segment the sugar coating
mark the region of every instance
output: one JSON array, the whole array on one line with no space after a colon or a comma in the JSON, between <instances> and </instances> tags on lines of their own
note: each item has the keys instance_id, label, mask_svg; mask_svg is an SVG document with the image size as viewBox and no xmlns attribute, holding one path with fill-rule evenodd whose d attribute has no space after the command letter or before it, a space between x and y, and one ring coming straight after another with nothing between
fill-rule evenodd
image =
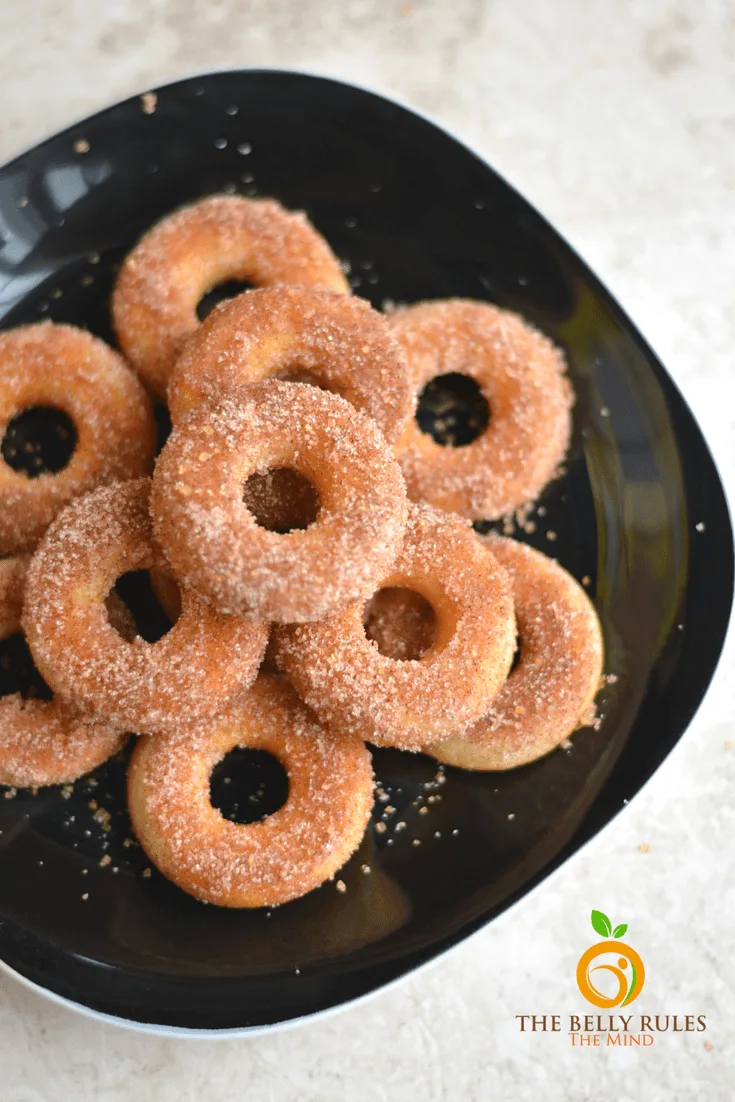
<instances>
[{"instance_id":1,"label":"sugar coating","mask_svg":"<svg viewBox=\"0 0 735 1102\"><path fill-rule=\"evenodd\" d=\"M404 355L386 320L364 300L322 289L281 285L245 292L214 309L184 348L171 376L168 388L168 404L174 423L198 403L222 396L228 389L275 377L312 382L343 397L375 420L388 440L396 440L414 411Z\"/></svg>"},{"instance_id":2,"label":"sugar coating","mask_svg":"<svg viewBox=\"0 0 735 1102\"><path fill-rule=\"evenodd\" d=\"M26 574L30 558L28 554L21 554L0 558L0 641L21 630L21 616Z\"/></svg>"},{"instance_id":3,"label":"sugar coating","mask_svg":"<svg viewBox=\"0 0 735 1102\"><path fill-rule=\"evenodd\" d=\"M148 508L150 481L142 479L102 488L74 501L60 514L40 544L28 570L23 625L37 667L49 685L84 711L103 716L107 722L140 733L162 730L216 711L254 679L266 645L268 630L265 624L219 613L183 586L181 615L172 629L156 643L148 643L138 636L128 641L110 623L105 600L118 577L129 571L167 566L152 537Z\"/></svg>"},{"instance_id":4,"label":"sugar coating","mask_svg":"<svg viewBox=\"0 0 735 1102\"><path fill-rule=\"evenodd\" d=\"M166 554L175 577L224 611L276 622L299 622L317 619L356 600L367 598L398 556L405 524L407 504L401 471L377 426L343 399L306 384L270 381L253 385L212 404L197 406L173 431L157 462L150 505L156 537ZM316 521L306 529L282 534L261 528L243 502L243 486L250 475L286 465L312 482L321 503Z\"/></svg>"},{"instance_id":5,"label":"sugar coating","mask_svg":"<svg viewBox=\"0 0 735 1102\"><path fill-rule=\"evenodd\" d=\"M169 374L181 347L200 325L195 310L201 298L216 284L235 279L258 285L288 283L321 286L346 294L350 289L334 254L303 213L286 211L277 201L224 195L212 196L174 212L148 230L124 261L112 296L112 314L121 349L153 392L163 398Z\"/></svg>"},{"instance_id":6,"label":"sugar coating","mask_svg":"<svg viewBox=\"0 0 735 1102\"><path fill-rule=\"evenodd\" d=\"M515 621L508 577L502 567L478 544L467 521L424 504L412 504L409 509L404 546L392 572L381 578L379 588L404 587L418 591L431 605L436 615L436 638L428 651L418 660L395 660L380 653L375 642L367 638L363 625L363 604L356 604L317 623L287 626L277 630L278 660L299 694L330 728L354 731L373 743L415 750L442 733L460 731L483 715L506 679L512 659L515 639Z\"/></svg>"},{"instance_id":7,"label":"sugar coating","mask_svg":"<svg viewBox=\"0 0 735 1102\"><path fill-rule=\"evenodd\" d=\"M394 311L388 320L407 357L410 384L417 396L432 377L456 372L475 379L490 407L490 424L474 442L462 447L440 446L413 421L408 422L396 448L411 499L424 500L474 520L499 518L534 500L556 472L566 452L570 436L573 395L560 349L517 315L486 303L455 299L421 303Z\"/></svg>"},{"instance_id":8,"label":"sugar coating","mask_svg":"<svg viewBox=\"0 0 735 1102\"><path fill-rule=\"evenodd\" d=\"M361 842L373 803L373 780L370 755L360 738L342 731L326 731L298 698L283 676L261 674L251 689L221 715L179 731L139 741L129 766L128 797L133 828L150 860L180 888L207 902L230 907L274 906L307 893L335 874ZM258 822L241 824L228 821L211 805L209 787L213 767L235 746L262 749L274 755L282 764L288 776L288 798L279 810Z\"/></svg>"},{"instance_id":9,"label":"sugar coating","mask_svg":"<svg viewBox=\"0 0 735 1102\"><path fill-rule=\"evenodd\" d=\"M142 386L120 356L99 339L73 326L45 322L0 333L0 440L4 435L11 420L18 414L37 405L63 410L73 420L77 434L76 446L67 466L55 473L45 472L32 479L0 460L0 553L32 549L56 514L69 501L97 485L148 474L152 468L155 443L155 430L151 403Z\"/></svg>"},{"instance_id":10,"label":"sugar coating","mask_svg":"<svg viewBox=\"0 0 735 1102\"><path fill-rule=\"evenodd\" d=\"M565 741L572 732L593 721L593 700L601 684L603 664L603 640L597 613L583 589L560 565L527 545L493 534L476 537L508 571L513 590L519 642L519 661L485 716L460 737L429 744L426 751L443 762L469 769L502 770L516 767L539 758Z\"/></svg>"},{"instance_id":11,"label":"sugar coating","mask_svg":"<svg viewBox=\"0 0 735 1102\"><path fill-rule=\"evenodd\" d=\"M0 698L0 784L22 787L43 786L72 782L105 762L122 747L127 737L120 729L104 721L99 722L81 715L70 705L56 698L50 701L23 698L19 693Z\"/></svg>"}]
</instances>

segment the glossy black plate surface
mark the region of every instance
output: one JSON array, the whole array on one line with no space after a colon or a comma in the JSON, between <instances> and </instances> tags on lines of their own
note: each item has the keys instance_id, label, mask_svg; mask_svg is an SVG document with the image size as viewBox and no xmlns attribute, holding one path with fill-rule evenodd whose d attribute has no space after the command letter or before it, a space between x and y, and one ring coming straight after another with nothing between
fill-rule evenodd
<instances>
[{"instance_id":1,"label":"glossy black plate surface","mask_svg":"<svg viewBox=\"0 0 735 1102\"><path fill-rule=\"evenodd\" d=\"M330 885L273 912L233 913L197 904L147 868L141 851L129 845L123 795L124 764L112 763L69 793L57 789L0 800L0 957L23 976L59 995L121 1018L176 1027L214 1029L261 1026L301 1017L361 996L434 956L495 916L563 861L616 813L650 776L686 728L713 673L728 619L732 593L732 536L721 486L701 433L666 373L621 310L554 230L486 164L432 124L372 94L327 80L279 72L229 72L191 79L159 89L152 114L138 97L109 109L38 146L0 171L0 312L4 327L46 318L75 322L112 341L107 304L117 265L143 229L183 202L220 190L276 196L289 207L303 208L350 267L353 287L375 304L447 296L480 297L520 311L565 347L577 395L574 438L566 475L548 489L525 537L588 581L604 626L609 671L618 677L603 693L604 723L575 737L572 749L505 776L448 772L442 782L429 758L383 751L375 755L376 772L395 810L384 833L371 830L343 874L345 894Z\"/></svg>"}]
</instances>

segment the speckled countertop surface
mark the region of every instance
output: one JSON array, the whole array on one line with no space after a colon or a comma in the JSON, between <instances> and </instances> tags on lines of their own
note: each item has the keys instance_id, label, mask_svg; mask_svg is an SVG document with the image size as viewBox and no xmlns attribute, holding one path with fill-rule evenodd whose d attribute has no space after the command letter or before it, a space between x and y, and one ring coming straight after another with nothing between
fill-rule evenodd
<instances>
[{"instance_id":1,"label":"speckled countertop surface","mask_svg":"<svg viewBox=\"0 0 735 1102\"><path fill-rule=\"evenodd\" d=\"M735 490L735 407L731 406L735 312L735 9L733 0L463 0L210 0L134 0L0 1L0 60L3 112L0 122L0 161L110 101L195 70L242 65L298 67L363 83L421 108L480 151L538 207L586 258L638 324L684 392L707 435L729 488ZM735 799L735 689L728 677L735 653L732 640L705 704L677 749L633 803L562 870L486 929L429 968L368 1002L323 1021L263 1038L191 1042L138 1035L83 1019L0 976L0 1102L249 1100L283 1102L486 1099L617 1102L732 1099L735 1076ZM585 1012L572 978L593 905L629 923L647 967L647 1012L707 1014L707 1033L661 1034L650 1049L573 1049L566 1035L519 1033L515 1014Z\"/></svg>"}]
</instances>

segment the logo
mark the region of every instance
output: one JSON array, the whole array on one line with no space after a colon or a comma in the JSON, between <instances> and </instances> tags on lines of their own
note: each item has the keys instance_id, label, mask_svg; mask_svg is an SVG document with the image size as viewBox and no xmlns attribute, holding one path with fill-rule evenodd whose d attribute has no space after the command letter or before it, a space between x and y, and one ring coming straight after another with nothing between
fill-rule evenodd
<instances>
[{"instance_id":1,"label":"logo","mask_svg":"<svg viewBox=\"0 0 735 1102\"><path fill-rule=\"evenodd\" d=\"M541 1013L528 1012L514 1014L520 1033L566 1033L573 1048L629 1047L650 1047L662 1034L687 1034L704 1032L707 1028L706 1014L657 1014L633 1013L629 1006L642 992L646 978L644 964L638 952L621 939L629 929L626 923L614 926L603 912L592 909L591 920L594 931L602 938L582 953L576 968L576 983L582 996L597 1010L593 1013L567 1013L558 1009L552 1013L545 1007ZM572 984L569 976L565 986Z\"/></svg>"},{"instance_id":2,"label":"logo","mask_svg":"<svg viewBox=\"0 0 735 1102\"><path fill-rule=\"evenodd\" d=\"M617 925L614 929L606 914L597 910L591 910L591 922L594 930L604 939L589 947L581 956L577 966L576 979L580 992L593 1005L603 1009L627 1006L636 999L643 989L645 978L645 970L642 959L637 952L624 942L619 940L628 930L627 924Z\"/></svg>"}]
</instances>

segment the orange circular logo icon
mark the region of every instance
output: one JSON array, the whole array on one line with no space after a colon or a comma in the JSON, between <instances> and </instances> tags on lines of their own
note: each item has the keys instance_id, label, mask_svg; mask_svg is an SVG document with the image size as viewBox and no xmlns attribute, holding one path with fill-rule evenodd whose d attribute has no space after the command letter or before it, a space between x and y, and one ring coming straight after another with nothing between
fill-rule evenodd
<instances>
[{"instance_id":1,"label":"orange circular logo icon","mask_svg":"<svg viewBox=\"0 0 735 1102\"><path fill-rule=\"evenodd\" d=\"M577 966L576 977L578 986L583 996L595 1006L604 1009L628 1005L641 993L645 979L645 969L641 958L638 953L625 943L618 940L605 940L589 947L582 955ZM617 989L608 994L598 988L595 981L603 978L612 976L617 984ZM600 958L608 958L596 964L592 964Z\"/></svg>"}]
</instances>

